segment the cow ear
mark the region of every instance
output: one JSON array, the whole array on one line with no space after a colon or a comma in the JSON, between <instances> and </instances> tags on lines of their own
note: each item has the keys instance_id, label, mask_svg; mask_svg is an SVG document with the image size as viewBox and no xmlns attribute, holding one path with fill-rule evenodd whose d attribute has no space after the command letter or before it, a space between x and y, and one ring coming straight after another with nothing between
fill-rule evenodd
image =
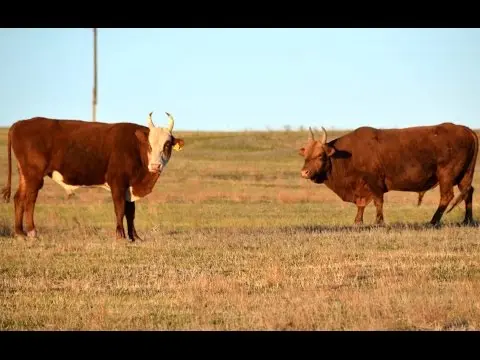
<instances>
[{"instance_id":1,"label":"cow ear","mask_svg":"<svg viewBox=\"0 0 480 360\"><path fill-rule=\"evenodd\" d=\"M305 152L305 148L303 147L299 149L299 154L300 156L304 156Z\"/></svg>"},{"instance_id":2,"label":"cow ear","mask_svg":"<svg viewBox=\"0 0 480 360\"><path fill-rule=\"evenodd\" d=\"M323 148L328 157L334 156L333 155L335 152L336 151L335 148L327 144L326 144L322 146L324 147Z\"/></svg>"},{"instance_id":3,"label":"cow ear","mask_svg":"<svg viewBox=\"0 0 480 360\"><path fill-rule=\"evenodd\" d=\"M148 135L145 131L141 130L137 130L136 129L135 134L138 140L142 143L148 144Z\"/></svg>"},{"instance_id":4,"label":"cow ear","mask_svg":"<svg viewBox=\"0 0 480 360\"><path fill-rule=\"evenodd\" d=\"M174 150L179 151L184 147L184 140L179 138L175 138L173 142L173 148Z\"/></svg>"}]
</instances>

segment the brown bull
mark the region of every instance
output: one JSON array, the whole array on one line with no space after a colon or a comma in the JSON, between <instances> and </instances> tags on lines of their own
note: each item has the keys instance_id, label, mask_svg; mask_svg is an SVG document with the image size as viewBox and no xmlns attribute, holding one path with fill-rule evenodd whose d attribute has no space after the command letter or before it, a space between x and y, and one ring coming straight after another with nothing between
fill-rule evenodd
<instances>
[{"instance_id":1,"label":"brown bull","mask_svg":"<svg viewBox=\"0 0 480 360\"><path fill-rule=\"evenodd\" d=\"M167 113L169 120L168 128L154 127L150 112L147 127L131 123L119 123L113 124L72 120L61 120L39 117L18 121L11 126L8 135L8 183L2 190L3 199L8 203L11 193L11 149L15 153L19 175L19 187L14 197L15 219L15 235L35 237L34 210L38 192L43 186L45 176L49 176L70 194L78 187L101 187L111 192L116 216L116 238L126 238L122 219L126 216L128 236L132 241L139 238L134 227L135 209L135 201L149 194L169 161L172 149L179 150L183 147L184 141L171 135L175 119ZM24 215L26 222L26 234L23 227Z\"/></svg>"},{"instance_id":2,"label":"brown bull","mask_svg":"<svg viewBox=\"0 0 480 360\"><path fill-rule=\"evenodd\" d=\"M466 205L464 223L473 223L472 210L472 197L474 190L472 185L478 150L478 138L474 131L464 126L447 123L432 126L423 126L398 129L378 129L370 127L362 127L327 143L327 133L322 126L323 135L319 141L315 140L311 127L307 145L300 149L300 154L305 160L300 176L319 184L323 183L344 201L356 204L357 212L355 223L363 223L364 208L373 200L376 207L376 223L381 224L384 220L383 212L384 194L390 191L407 191L419 193L418 206L425 192L439 185L440 189L440 203L430 222L433 226L439 223L447 207L454 197L453 187L458 186L460 193L447 213L464 200Z\"/></svg>"}]
</instances>

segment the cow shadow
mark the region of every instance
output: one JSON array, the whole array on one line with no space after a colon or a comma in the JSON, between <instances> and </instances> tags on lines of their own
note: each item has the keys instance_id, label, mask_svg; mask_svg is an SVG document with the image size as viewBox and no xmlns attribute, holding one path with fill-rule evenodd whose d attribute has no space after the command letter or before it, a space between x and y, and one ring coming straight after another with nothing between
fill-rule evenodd
<instances>
[{"instance_id":1,"label":"cow shadow","mask_svg":"<svg viewBox=\"0 0 480 360\"><path fill-rule=\"evenodd\" d=\"M14 233L12 228L11 227L11 226L6 223L0 221L0 237L13 237Z\"/></svg>"},{"instance_id":2,"label":"cow shadow","mask_svg":"<svg viewBox=\"0 0 480 360\"><path fill-rule=\"evenodd\" d=\"M432 225L429 223L406 223L398 222L382 225L369 224L355 225L303 225L282 227L281 229L286 232L299 231L310 233L339 232L358 232L356 233L366 232L374 230L395 231L409 231L442 230L446 228L457 227L480 227L480 222L476 221L468 224L458 223L442 223L438 225Z\"/></svg>"}]
</instances>

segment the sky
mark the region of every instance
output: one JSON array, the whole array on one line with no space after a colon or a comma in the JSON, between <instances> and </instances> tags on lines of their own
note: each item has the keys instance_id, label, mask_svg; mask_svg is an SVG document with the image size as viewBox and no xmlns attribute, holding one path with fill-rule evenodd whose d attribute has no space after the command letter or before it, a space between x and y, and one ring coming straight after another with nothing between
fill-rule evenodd
<instances>
[{"instance_id":1,"label":"sky","mask_svg":"<svg viewBox=\"0 0 480 360\"><path fill-rule=\"evenodd\" d=\"M108 29L99 28L98 33L98 92L97 121L112 123L124 121L145 124L149 112L153 111L153 120L158 127L167 125L166 110L174 116L176 130L217 130L221 131L283 129L288 126L293 129L323 126L327 129L350 129L361 126L371 126L384 128L434 124L449 121L480 129L480 29L368 29L286 28L280 29L218 28L186 29L178 28ZM93 55L93 30L88 28L50 29L0 29L0 126L9 126L17 120L37 116L92 121Z\"/></svg>"}]
</instances>

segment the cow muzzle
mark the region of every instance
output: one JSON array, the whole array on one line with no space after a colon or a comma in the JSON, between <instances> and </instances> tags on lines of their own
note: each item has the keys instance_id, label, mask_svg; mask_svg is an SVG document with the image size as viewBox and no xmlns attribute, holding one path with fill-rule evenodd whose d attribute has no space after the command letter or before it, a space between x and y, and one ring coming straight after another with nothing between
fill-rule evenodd
<instances>
[{"instance_id":1,"label":"cow muzzle","mask_svg":"<svg viewBox=\"0 0 480 360\"><path fill-rule=\"evenodd\" d=\"M301 176L306 179L310 179L312 174L308 169L302 169L301 172Z\"/></svg>"},{"instance_id":2,"label":"cow muzzle","mask_svg":"<svg viewBox=\"0 0 480 360\"><path fill-rule=\"evenodd\" d=\"M163 169L163 165L161 164L149 164L148 167L149 171L153 173L161 173Z\"/></svg>"}]
</instances>

